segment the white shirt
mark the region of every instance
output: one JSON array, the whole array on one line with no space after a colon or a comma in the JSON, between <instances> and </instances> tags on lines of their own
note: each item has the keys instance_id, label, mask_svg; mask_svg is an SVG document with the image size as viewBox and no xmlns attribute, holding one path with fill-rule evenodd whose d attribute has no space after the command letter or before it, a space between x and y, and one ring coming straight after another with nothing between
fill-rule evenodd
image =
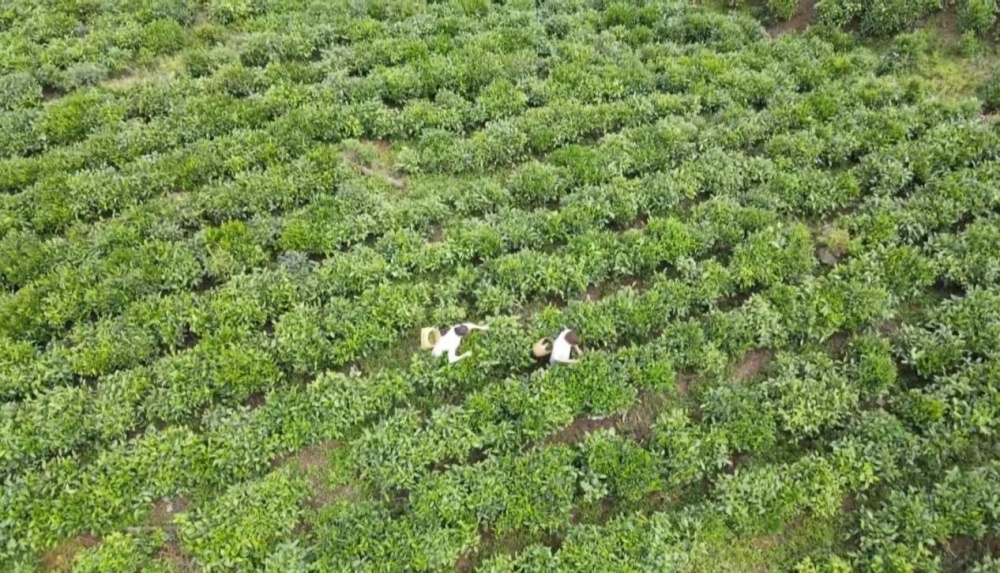
<instances>
[{"instance_id":1,"label":"white shirt","mask_svg":"<svg viewBox=\"0 0 1000 573\"><path fill-rule=\"evenodd\" d=\"M570 331L569 329L564 329L553 342L552 347L552 351L548 362L553 363L559 362L566 363L570 362L573 347L565 338Z\"/></svg>"},{"instance_id":2,"label":"white shirt","mask_svg":"<svg viewBox=\"0 0 1000 573\"><path fill-rule=\"evenodd\" d=\"M458 335L455 329L459 326L463 325L467 327L470 333L474 330L488 330L488 327L480 326L470 323L461 323L463 324L453 326L443 335L436 342L432 350L432 357L438 357L447 354L450 363L454 363L464 358L468 357L471 353L467 353L463 355L457 355L456 353L463 337Z\"/></svg>"}]
</instances>

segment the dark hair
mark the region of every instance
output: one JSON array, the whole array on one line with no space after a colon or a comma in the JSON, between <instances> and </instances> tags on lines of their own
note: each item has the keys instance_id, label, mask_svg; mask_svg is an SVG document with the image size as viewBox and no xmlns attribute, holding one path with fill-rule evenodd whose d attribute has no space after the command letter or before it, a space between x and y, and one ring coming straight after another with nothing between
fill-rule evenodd
<instances>
[{"instance_id":1,"label":"dark hair","mask_svg":"<svg viewBox=\"0 0 1000 573\"><path fill-rule=\"evenodd\" d=\"M565 337L564 337L567 342L572 345L577 345L581 342L578 335L575 331L571 330L566 333Z\"/></svg>"},{"instance_id":2,"label":"dark hair","mask_svg":"<svg viewBox=\"0 0 1000 573\"><path fill-rule=\"evenodd\" d=\"M450 329L450 328L445 326L438 329L441 336L444 336Z\"/></svg>"},{"instance_id":3,"label":"dark hair","mask_svg":"<svg viewBox=\"0 0 1000 573\"><path fill-rule=\"evenodd\" d=\"M458 336L462 337L466 336L469 332L469 328L465 325L461 324L455 327L455 331L458 335Z\"/></svg>"}]
</instances>

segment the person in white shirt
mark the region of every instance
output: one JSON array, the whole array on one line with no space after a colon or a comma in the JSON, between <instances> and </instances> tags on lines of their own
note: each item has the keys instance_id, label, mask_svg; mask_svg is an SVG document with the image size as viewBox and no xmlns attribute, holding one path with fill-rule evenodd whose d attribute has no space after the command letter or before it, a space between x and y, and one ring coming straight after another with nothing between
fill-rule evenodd
<instances>
[{"instance_id":1,"label":"person in white shirt","mask_svg":"<svg viewBox=\"0 0 1000 573\"><path fill-rule=\"evenodd\" d=\"M470 351L460 355L456 353L463 338L475 330L487 331L490 327L477 325L472 323L462 323L448 328L441 328L441 335L434 344L432 350L432 355L436 358L444 355L448 356L449 363L453 364L472 355Z\"/></svg>"},{"instance_id":2,"label":"person in white shirt","mask_svg":"<svg viewBox=\"0 0 1000 573\"><path fill-rule=\"evenodd\" d=\"M556 363L573 364L580 360L572 358L572 352L576 349L577 355L581 355L582 351L579 346L580 342L579 335L573 330L564 327L560 333L552 343L550 348L545 339L540 340L535 346L533 351L537 357L541 358L548 354L548 363L552 364Z\"/></svg>"}]
</instances>

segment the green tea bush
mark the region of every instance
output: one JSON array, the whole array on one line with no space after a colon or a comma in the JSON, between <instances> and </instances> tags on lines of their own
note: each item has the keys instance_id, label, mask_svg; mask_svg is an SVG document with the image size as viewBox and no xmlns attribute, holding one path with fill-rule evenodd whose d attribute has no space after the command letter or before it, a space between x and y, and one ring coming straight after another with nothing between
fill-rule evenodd
<instances>
[{"instance_id":1,"label":"green tea bush","mask_svg":"<svg viewBox=\"0 0 1000 573\"><path fill-rule=\"evenodd\" d=\"M977 90L977 95L982 102L982 108L984 113L994 113L1000 110L1000 70L996 70Z\"/></svg>"},{"instance_id":2,"label":"green tea bush","mask_svg":"<svg viewBox=\"0 0 1000 573\"><path fill-rule=\"evenodd\" d=\"M821 0L817 6L821 22L840 27L858 21L862 34L874 37L887 37L910 28L920 19L941 8L940 0Z\"/></svg>"},{"instance_id":3,"label":"green tea bush","mask_svg":"<svg viewBox=\"0 0 1000 573\"><path fill-rule=\"evenodd\" d=\"M968 32L973 32L977 34L984 34L992 28L996 20L998 7L996 0L959 0L958 5L959 24L962 30Z\"/></svg>"},{"instance_id":4,"label":"green tea bush","mask_svg":"<svg viewBox=\"0 0 1000 573\"><path fill-rule=\"evenodd\" d=\"M783 21L790 20L795 13L798 2L797 0L768 0L767 5L768 11L776 18Z\"/></svg>"}]
</instances>

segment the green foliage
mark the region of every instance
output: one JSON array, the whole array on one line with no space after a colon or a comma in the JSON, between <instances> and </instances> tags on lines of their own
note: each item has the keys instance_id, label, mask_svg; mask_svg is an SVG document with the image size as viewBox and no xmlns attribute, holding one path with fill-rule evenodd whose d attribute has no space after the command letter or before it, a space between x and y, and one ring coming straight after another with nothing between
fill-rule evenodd
<instances>
[{"instance_id":1,"label":"green foliage","mask_svg":"<svg viewBox=\"0 0 1000 573\"><path fill-rule=\"evenodd\" d=\"M767 5L768 11L776 18L783 21L790 20L795 13L797 6L797 0L768 0Z\"/></svg>"},{"instance_id":2,"label":"green foliage","mask_svg":"<svg viewBox=\"0 0 1000 573\"><path fill-rule=\"evenodd\" d=\"M878 37L886 37L909 29L921 18L942 6L937 0L873 0L869 1L849 0L823 0L818 6L820 17L823 22L838 26L843 26L857 19L863 34Z\"/></svg>"},{"instance_id":3,"label":"green foliage","mask_svg":"<svg viewBox=\"0 0 1000 573\"><path fill-rule=\"evenodd\" d=\"M42 101L42 88L32 76L23 72L17 72L0 75L0 101L3 101L1 110L8 111L36 107Z\"/></svg>"},{"instance_id":4,"label":"green foliage","mask_svg":"<svg viewBox=\"0 0 1000 573\"><path fill-rule=\"evenodd\" d=\"M777 359L778 365L778 374L764 383L764 388L773 404L782 428L796 438L817 434L830 429L843 420L855 409L859 398L857 389L843 373L838 370L832 360L821 354L795 356L779 355Z\"/></svg>"},{"instance_id":5,"label":"green foliage","mask_svg":"<svg viewBox=\"0 0 1000 573\"><path fill-rule=\"evenodd\" d=\"M958 3L958 9L959 25L963 31L979 34L983 34L991 29L996 20L998 7L996 0L960 0Z\"/></svg>"},{"instance_id":6,"label":"green foliage","mask_svg":"<svg viewBox=\"0 0 1000 573\"><path fill-rule=\"evenodd\" d=\"M166 541L166 536L161 530L145 535L137 535L114 532L103 539L101 544L78 555L74 560L73 569L74 573L102 573L112 571L141 571L145 573L166 573L172 569L165 563L156 561L153 557Z\"/></svg>"},{"instance_id":7,"label":"green foliage","mask_svg":"<svg viewBox=\"0 0 1000 573\"><path fill-rule=\"evenodd\" d=\"M978 87L977 94L982 101L983 113L993 113L1000 109L1000 73L994 70L994 73Z\"/></svg>"},{"instance_id":8,"label":"green foliage","mask_svg":"<svg viewBox=\"0 0 1000 573\"><path fill-rule=\"evenodd\" d=\"M263 563L268 548L277 542L288 538L298 520L306 486L288 472L275 472L265 480L233 487L214 503L191 514L182 514L177 517L178 533L184 548L191 553L205 570L230 570L235 567L257 566Z\"/></svg>"},{"instance_id":9,"label":"green foliage","mask_svg":"<svg viewBox=\"0 0 1000 573\"><path fill-rule=\"evenodd\" d=\"M595 491L604 491L618 499L633 503L639 502L660 489L661 483L659 464L651 453L633 442L606 432L601 432L590 435L584 445L584 461L586 474L583 484Z\"/></svg>"},{"instance_id":10,"label":"green foliage","mask_svg":"<svg viewBox=\"0 0 1000 573\"><path fill-rule=\"evenodd\" d=\"M772 40L756 20L667 0L635 2L505 2L174 0L48 3L13 0L0 12L0 293L0 568L21 570L67 540L100 538L75 564L82 570L163 570L172 556L206 570L326 571L441 570L468 565L487 571L663 571L726 567L735 547L776 560L752 565L830 571L927 569L982 560L949 540L985 540L998 531L993 497L998 424L996 242L1000 140L974 102L935 98L917 75L927 72L928 37L914 32L868 48L829 26ZM822 1L824 22L887 38L939 8L922 0ZM418 330L467 320L491 324L461 344L472 357L452 366L416 348ZM580 332L584 354L576 365L537 364L528 349L565 326ZM770 1L765 8L776 19L792 17L797 3ZM162 516L167 499L187 506L181 515Z\"/></svg>"}]
</instances>

